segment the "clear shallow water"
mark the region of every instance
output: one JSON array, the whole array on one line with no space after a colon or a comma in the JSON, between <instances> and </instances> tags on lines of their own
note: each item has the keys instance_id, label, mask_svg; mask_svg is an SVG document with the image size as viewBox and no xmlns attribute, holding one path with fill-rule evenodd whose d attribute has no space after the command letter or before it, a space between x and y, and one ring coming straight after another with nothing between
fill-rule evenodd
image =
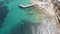
<instances>
[{"instance_id":1,"label":"clear shallow water","mask_svg":"<svg viewBox=\"0 0 60 34\"><path fill-rule=\"evenodd\" d=\"M20 32L21 30L18 31L16 31L16 28L22 28L20 27L20 24L22 24L21 26L23 26L24 23L26 25L25 23L27 23L27 26L28 26L28 24L30 24L30 23L35 23L36 22L36 19L39 19L39 22L41 18L40 18L42 15L39 15L40 13L36 12L36 10L34 10L34 8L21 9L21 8L19 8L19 5L22 4L22 5L27 5L30 4L31 0L0 0L0 6L2 7L0 9L2 8L2 10L0 10L0 13L2 12L2 14L0 16L2 16L2 17L0 17L0 18L2 22L1 23L2 24L0 28L0 34L14 34L15 32L14 31L16 31L17 34L21 34L21 33L17 33ZM5 9L3 9L5 7ZM3 16L4 18L2 18ZM10 30L12 30L11 32ZM23 32L22 34L24 34ZM4 11L1 11L4 10ZM32 10L33 9L33 11ZM4 19L2 20L2 19ZM28 28L27 29L28 30ZM31 11L31 12L30 12ZM31 12L32 12L32 13ZM39 18L38 17L39 17ZM2 19L1 19L2 18ZM37 20L38 21L38 20ZM19 26L18 25L19 25ZM17 27L16 27L17 26ZM26 27L26 26L25 26ZM15 30L14 29L15 29ZM23 29L22 30L23 30ZM13 31L13 32L12 32Z\"/></svg>"},{"instance_id":2,"label":"clear shallow water","mask_svg":"<svg viewBox=\"0 0 60 34\"><path fill-rule=\"evenodd\" d=\"M0 1L4 2L3 6L7 6L9 11L8 10L8 15L7 13L6 18L4 18L3 26L0 31L1 33L0 34L6 34L3 32L9 31L10 28L14 25L21 22L20 21L20 20L25 18L29 19L27 17L27 10L20 9L19 6L21 4L26 5L30 3L30 0L0 0ZM0 4L0 6L1 6L1 5ZM0 11L1 11L1 10L0 9Z\"/></svg>"},{"instance_id":3,"label":"clear shallow water","mask_svg":"<svg viewBox=\"0 0 60 34\"><path fill-rule=\"evenodd\" d=\"M1 6L6 9L5 9L0 10L0 13L1 15L0 16L2 16L2 17L0 17L0 21L2 21L1 23L2 24L0 28L0 34L40 34L40 32L43 32L41 34L45 34L46 33L46 34L49 34L46 31L48 31L49 32L54 30L56 24L55 24L55 22L53 22L53 19L52 22L50 22L51 20L49 20L50 18L48 18L46 17L46 18L43 18L43 17L40 12L37 12L37 10L33 8L22 9L22 8L19 8L19 6L20 4L26 5L29 4L31 2L31 0L0 0L1 1L5 3L0 4L0 6ZM42 17L43 19L46 19L42 21ZM2 12L2 10L6 10ZM41 31L40 31L40 28L41 28ZM49 29L51 27L51 29ZM3 18L3 17L5 17ZM4 19L2 20L2 19ZM3 21L5 21L3 22ZM52 23L54 23L52 24ZM47 25L47 24L49 24ZM52 25L54 25L52 26ZM49 26L51 26L49 27ZM49 30L51 30L49 31ZM3 4L3 5L2 4ZM1 8L0 9L1 9ZM33 10L32 10L33 9ZM1 14L2 13L2 14ZM3 16L2 15L3 15ZM2 19L1 18L2 18ZM41 22L42 21L42 22ZM48 21L48 22L47 21ZM40 27L41 26L41 27ZM43 28L43 29L42 28ZM53 29L53 30L52 30ZM45 33L44 32L45 32Z\"/></svg>"}]
</instances>

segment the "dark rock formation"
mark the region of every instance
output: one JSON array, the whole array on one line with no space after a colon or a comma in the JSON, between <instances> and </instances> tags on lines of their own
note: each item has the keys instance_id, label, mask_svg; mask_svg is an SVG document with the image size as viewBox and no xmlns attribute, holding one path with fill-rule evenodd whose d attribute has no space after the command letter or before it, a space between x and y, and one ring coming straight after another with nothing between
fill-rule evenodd
<instances>
[{"instance_id":1,"label":"dark rock formation","mask_svg":"<svg viewBox=\"0 0 60 34\"><path fill-rule=\"evenodd\" d=\"M4 4L4 2L0 1L0 6Z\"/></svg>"},{"instance_id":2,"label":"dark rock formation","mask_svg":"<svg viewBox=\"0 0 60 34\"><path fill-rule=\"evenodd\" d=\"M0 6L0 28L1 28L4 21L9 11L7 6L1 6L2 4L4 3L0 3L1 8Z\"/></svg>"}]
</instances>

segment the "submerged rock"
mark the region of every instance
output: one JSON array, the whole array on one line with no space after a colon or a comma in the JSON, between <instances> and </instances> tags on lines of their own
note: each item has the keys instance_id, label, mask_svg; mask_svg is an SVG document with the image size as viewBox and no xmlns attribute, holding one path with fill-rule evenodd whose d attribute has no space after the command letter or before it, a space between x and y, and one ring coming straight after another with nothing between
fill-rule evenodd
<instances>
[{"instance_id":1,"label":"submerged rock","mask_svg":"<svg viewBox=\"0 0 60 34\"><path fill-rule=\"evenodd\" d=\"M9 11L9 10L7 6L3 6L1 7L0 8L0 29L3 25L2 24L4 23L5 19L6 18Z\"/></svg>"}]
</instances>

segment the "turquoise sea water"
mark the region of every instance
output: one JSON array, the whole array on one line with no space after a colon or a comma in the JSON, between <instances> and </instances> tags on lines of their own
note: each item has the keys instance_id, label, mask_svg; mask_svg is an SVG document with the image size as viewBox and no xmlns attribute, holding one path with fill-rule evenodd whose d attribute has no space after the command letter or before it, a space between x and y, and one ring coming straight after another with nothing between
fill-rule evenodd
<instances>
[{"instance_id":1,"label":"turquoise sea water","mask_svg":"<svg viewBox=\"0 0 60 34\"><path fill-rule=\"evenodd\" d=\"M27 8L27 9L23 9L18 6L22 4L22 5L27 5L30 4L31 0L0 0L0 20L1 22L0 22L2 24L0 28L0 34L14 34L15 31L17 32L19 32L19 31L14 30L15 28L14 28L16 26L16 28L21 26L18 26L19 24L24 24L24 22L26 22L27 21L27 23L35 22L35 20L34 19L39 19L41 15L38 15L38 13L34 12L33 13L30 13L30 12L33 8ZM21 33L15 33L15 34L21 34ZM10 31L11 29L13 29L13 31ZM5 9L3 9L5 7ZM23 32L22 34L24 34ZM37 15L37 18L36 18ZM13 33L10 33L13 32ZM1 14L1 13L3 13ZM34 16L32 17L32 16ZM30 21L32 21L30 22ZM1 8L2 8L2 9ZM2 17L1 17L2 16ZM38 17L39 17L39 18ZM3 22L4 21L4 22ZM16 25L17 25L17 26ZM27 25L28 26L28 25ZM29 28L28 28L29 29Z\"/></svg>"},{"instance_id":2,"label":"turquoise sea water","mask_svg":"<svg viewBox=\"0 0 60 34\"><path fill-rule=\"evenodd\" d=\"M7 6L9 11L6 17L5 19L4 17L4 21L3 26L0 30L1 33L0 34L5 34L6 31L10 31L8 30L14 25L21 22L20 21L20 20L26 18L26 10L20 9L19 6L21 4L26 5L30 3L30 0L0 0L0 1L4 2L4 6ZM1 6L1 5L0 4L0 6ZM1 10L0 9L0 11L1 11Z\"/></svg>"}]
</instances>

